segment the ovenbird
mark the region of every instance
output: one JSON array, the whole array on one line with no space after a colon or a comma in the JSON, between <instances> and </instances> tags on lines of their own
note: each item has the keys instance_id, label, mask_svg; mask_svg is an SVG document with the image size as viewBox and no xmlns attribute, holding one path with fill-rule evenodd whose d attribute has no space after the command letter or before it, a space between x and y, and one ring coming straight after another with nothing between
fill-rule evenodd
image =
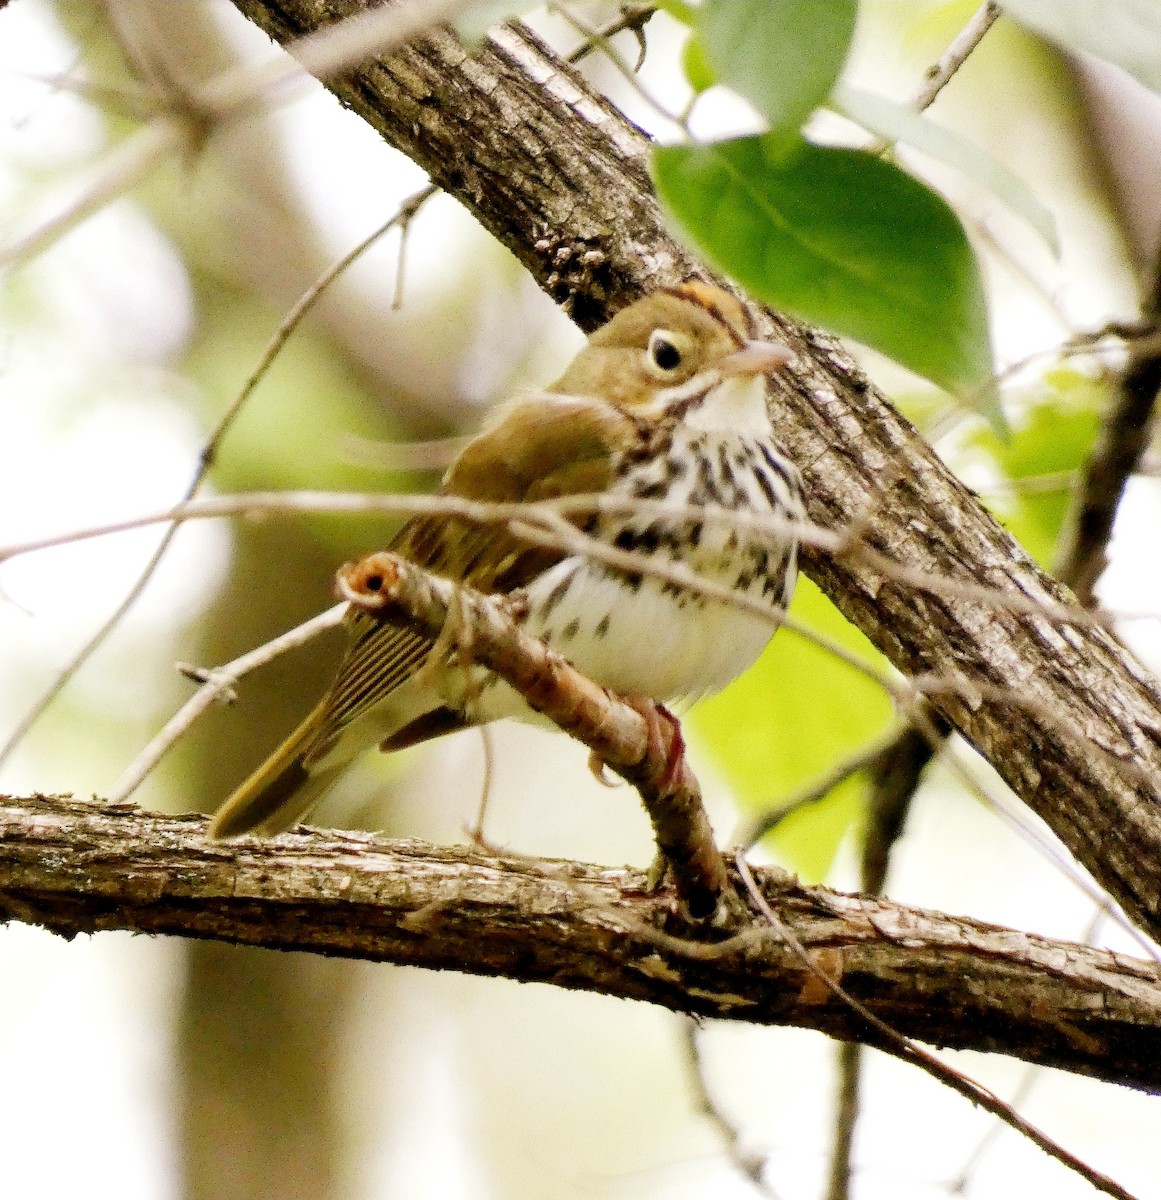
<instances>
[{"instance_id":1,"label":"ovenbird","mask_svg":"<svg viewBox=\"0 0 1161 1200\"><path fill-rule=\"evenodd\" d=\"M688 282L629 305L594 334L554 386L505 405L456 458L443 479L442 493L489 501L534 500L593 493L802 517L798 472L772 443L763 376L789 362L789 350L776 343L753 341L748 313L731 294L701 282ZM523 543L505 528L426 516L414 518L401 529L390 548L421 567L489 594L523 593L524 626L595 681L615 691L660 702L708 694L726 685L756 659L775 629L775 622L647 574L648 559L682 564L779 614L790 600L796 573L796 541L788 532L738 528L691 513L660 517L655 510L578 518L588 532L613 546L642 555L646 571L631 574L567 552ZM213 818L214 836L281 831L305 817L350 761L377 743L387 751L509 715L535 722L537 715L510 686L483 668L427 661L434 644L416 632L351 610L349 648L332 688L283 745L236 790Z\"/></svg>"}]
</instances>

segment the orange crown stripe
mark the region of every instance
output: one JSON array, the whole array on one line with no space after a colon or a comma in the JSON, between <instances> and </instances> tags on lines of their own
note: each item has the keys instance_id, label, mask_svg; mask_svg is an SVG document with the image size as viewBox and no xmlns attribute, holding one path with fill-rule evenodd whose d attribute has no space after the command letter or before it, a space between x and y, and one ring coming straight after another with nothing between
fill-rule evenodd
<instances>
[{"instance_id":1,"label":"orange crown stripe","mask_svg":"<svg viewBox=\"0 0 1161 1200\"><path fill-rule=\"evenodd\" d=\"M733 295L721 288L696 279L691 279L667 290L673 295L697 304L727 328L740 346L748 336L752 336L752 323L748 312L743 304Z\"/></svg>"}]
</instances>

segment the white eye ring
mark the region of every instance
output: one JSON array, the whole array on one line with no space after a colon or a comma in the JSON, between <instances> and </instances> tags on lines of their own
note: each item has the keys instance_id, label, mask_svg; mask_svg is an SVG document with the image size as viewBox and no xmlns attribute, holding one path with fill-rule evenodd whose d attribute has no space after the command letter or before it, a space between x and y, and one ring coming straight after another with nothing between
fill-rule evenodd
<instances>
[{"instance_id":1,"label":"white eye ring","mask_svg":"<svg viewBox=\"0 0 1161 1200\"><path fill-rule=\"evenodd\" d=\"M647 358L650 365L660 371L667 374L676 370L682 365L684 357L673 334L666 330L660 329L653 331L650 335L647 352Z\"/></svg>"}]
</instances>

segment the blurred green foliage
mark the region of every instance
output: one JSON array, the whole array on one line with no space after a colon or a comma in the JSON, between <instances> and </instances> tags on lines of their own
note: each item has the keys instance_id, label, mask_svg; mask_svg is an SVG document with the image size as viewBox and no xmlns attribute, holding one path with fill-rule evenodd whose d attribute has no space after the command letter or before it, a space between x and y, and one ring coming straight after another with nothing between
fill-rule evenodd
<instances>
[{"instance_id":1,"label":"blurred green foliage","mask_svg":"<svg viewBox=\"0 0 1161 1200\"><path fill-rule=\"evenodd\" d=\"M831 768L837 759L854 752L881 733L893 715L890 699L874 681L797 632L781 630L752 670L721 693L697 706L691 715L692 729L732 788L740 808L752 815L775 808ZM782 823L770 841L806 879L824 878L841 840L860 815L865 786L857 778L842 785L827 798ZM883 668L884 659L807 578L801 576L790 612L793 618L872 665Z\"/></svg>"},{"instance_id":2,"label":"blurred green foliage","mask_svg":"<svg viewBox=\"0 0 1161 1200\"><path fill-rule=\"evenodd\" d=\"M982 497L1040 566L1051 569L1071 502L1071 473L1078 471L1089 457L1098 428L1106 390L1102 381L1063 365L1046 373L1037 388L1023 399L1021 423L1006 443L982 426L973 433L969 444L986 453L1006 484L999 493Z\"/></svg>"}]
</instances>

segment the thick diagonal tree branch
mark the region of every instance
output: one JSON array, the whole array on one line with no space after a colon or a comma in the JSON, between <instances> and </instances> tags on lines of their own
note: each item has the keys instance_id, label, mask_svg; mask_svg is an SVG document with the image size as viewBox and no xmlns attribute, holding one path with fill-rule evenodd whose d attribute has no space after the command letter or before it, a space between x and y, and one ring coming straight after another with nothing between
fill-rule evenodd
<instances>
[{"instance_id":1,"label":"thick diagonal tree branch","mask_svg":"<svg viewBox=\"0 0 1161 1200\"><path fill-rule=\"evenodd\" d=\"M333 85L335 93L467 206L588 329L643 293L703 270L666 232L647 177L648 139L576 73L520 27L507 27L473 53L441 31ZM934 597L852 561L809 555L805 569L898 668L912 675L960 682L934 696L936 708L978 748L1145 930L1161 935L1161 706L1155 684L1115 640L1089 624L1073 627L997 608L977 598ZM790 339L800 357L773 399L777 437L806 475L811 520L841 529L860 522L868 544L914 568L1052 603L1068 603L1069 594L1038 568L829 339L764 313L762 325ZM282 42L309 31L321 10L312 0L235 0L239 8ZM328 20L359 7L354 0L334 0L325 7Z\"/></svg>"},{"instance_id":2,"label":"thick diagonal tree branch","mask_svg":"<svg viewBox=\"0 0 1161 1200\"><path fill-rule=\"evenodd\" d=\"M707 943L705 925L685 926L671 890L648 894L643 873L574 863L498 857L462 847L441 848L366 834L306 831L227 844L208 839L204 817L157 817L132 807L41 796L0 799L0 918L36 923L65 936L114 929L171 934L546 982L725 1019L803 1026L843 1038L872 1037L848 1007L817 980L772 930L751 926L715 946ZM851 995L900 1032L936 1044L1012 1054L1034 1062L1150 1088L1161 1087L1161 967L1124 956L873 899L803 886L781 874L759 872L765 896L818 962Z\"/></svg>"}]
</instances>

